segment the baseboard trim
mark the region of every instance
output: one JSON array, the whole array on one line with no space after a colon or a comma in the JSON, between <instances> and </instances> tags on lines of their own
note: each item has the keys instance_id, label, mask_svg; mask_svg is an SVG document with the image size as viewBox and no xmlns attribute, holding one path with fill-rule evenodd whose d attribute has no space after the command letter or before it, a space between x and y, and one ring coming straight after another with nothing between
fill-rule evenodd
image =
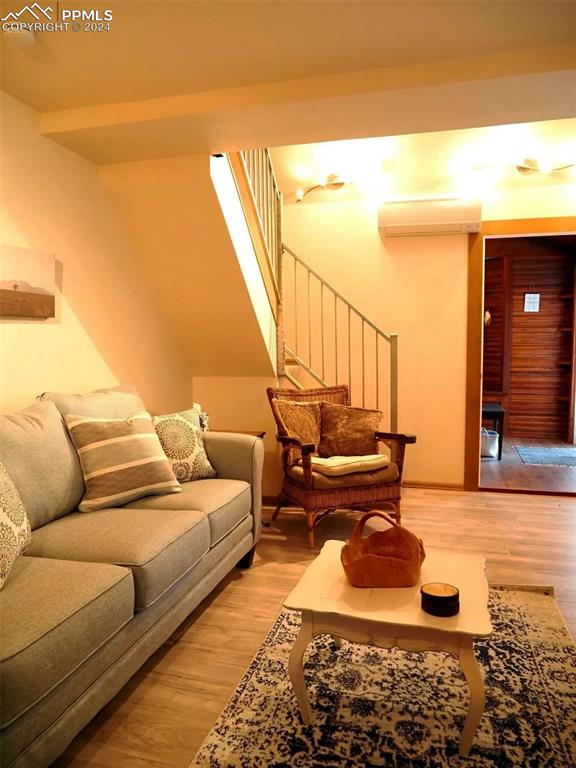
<instances>
[{"instance_id":1,"label":"baseboard trim","mask_svg":"<svg viewBox=\"0 0 576 768\"><path fill-rule=\"evenodd\" d=\"M401 484L405 488L427 489L436 490L441 490L464 491L464 483L441 483L429 481L406 481Z\"/></svg>"},{"instance_id":2,"label":"baseboard trim","mask_svg":"<svg viewBox=\"0 0 576 768\"><path fill-rule=\"evenodd\" d=\"M575 492L551 490L530 489L516 488L501 488L497 487L479 486L479 492L502 493L523 494L527 495L550 496L555 496L572 498L576 496Z\"/></svg>"}]
</instances>

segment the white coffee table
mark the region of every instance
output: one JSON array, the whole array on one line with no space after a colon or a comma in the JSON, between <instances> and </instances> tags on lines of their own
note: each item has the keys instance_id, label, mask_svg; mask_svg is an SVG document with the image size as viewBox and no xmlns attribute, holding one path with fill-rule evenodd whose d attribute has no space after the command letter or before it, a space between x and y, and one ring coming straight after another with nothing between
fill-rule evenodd
<instances>
[{"instance_id":1,"label":"white coffee table","mask_svg":"<svg viewBox=\"0 0 576 768\"><path fill-rule=\"evenodd\" d=\"M412 651L444 651L458 658L470 689L470 702L460 742L460 755L468 755L485 706L484 684L473 650L473 638L490 635L492 628L488 608L488 585L485 577L483 557L438 549L427 549L427 555L422 567L420 583L411 588L360 589L349 586L340 561L341 541L328 541L284 603L286 608L297 610L302 614L301 628L289 658L289 673L304 723L311 724L312 716L303 675L302 661L306 648L314 636L328 633L339 643L340 639L387 648L397 647ZM448 582L460 589L460 613L454 617L442 618L426 614L420 607L420 584L428 582Z\"/></svg>"}]
</instances>

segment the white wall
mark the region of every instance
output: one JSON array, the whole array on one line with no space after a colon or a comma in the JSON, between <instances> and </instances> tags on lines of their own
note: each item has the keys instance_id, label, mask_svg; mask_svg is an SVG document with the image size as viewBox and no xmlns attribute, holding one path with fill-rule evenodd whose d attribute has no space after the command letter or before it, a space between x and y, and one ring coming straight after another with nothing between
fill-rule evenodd
<instances>
[{"instance_id":1,"label":"white wall","mask_svg":"<svg viewBox=\"0 0 576 768\"><path fill-rule=\"evenodd\" d=\"M37 113L5 94L1 94L2 136L0 222L2 243L54 255L58 264L60 289L57 295L57 318L48 321L0 319L0 411L5 412L26 406L38 393L48 390L78 392L121 383L136 385L150 408L159 411L187 405L191 399L191 378L161 318L155 314L150 303L154 287L145 284L134 264L130 247L124 238L101 190L97 166L38 134Z\"/></svg>"},{"instance_id":2,"label":"white wall","mask_svg":"<svg viewBox=\"0 0 576 768\"><path fill-rule=\"evenodd\" d=\"M483 204L483 219L488 221L495 220L576 216L576 179L574 175L567 183L561 184L548 183L537 185L532 183L532 178L528 179L528 184L506 190L496 189Z\"/></svg>"}]
</instances>

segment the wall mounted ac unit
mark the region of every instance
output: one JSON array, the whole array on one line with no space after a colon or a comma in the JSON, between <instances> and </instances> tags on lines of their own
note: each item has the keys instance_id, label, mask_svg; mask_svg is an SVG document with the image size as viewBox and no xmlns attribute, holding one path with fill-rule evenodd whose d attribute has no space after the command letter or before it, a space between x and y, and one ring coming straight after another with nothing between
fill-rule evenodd
<instances>
[{"instance_id":1,"label":"wall mounted ac unit","mask_svg":"<svg viewBox=\"0 0 576 768\"><path fill-rule=\"evenodd\" d=\"M481 203L465 201L458 199L448 198L446 199L431 199L390 201L382 205L378 213L378 224L381 237L459 234L479 233L481 224Z\"/></svg>"}]
</instances>

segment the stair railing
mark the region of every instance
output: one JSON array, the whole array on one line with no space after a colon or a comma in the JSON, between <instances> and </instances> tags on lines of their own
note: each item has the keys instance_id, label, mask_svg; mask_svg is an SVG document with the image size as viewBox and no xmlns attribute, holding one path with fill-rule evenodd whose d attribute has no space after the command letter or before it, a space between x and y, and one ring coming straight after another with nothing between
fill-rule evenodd
<instances>
[{"instance_id":1,"label":"stair railing","mask_svg":"<svg viewBox=\"0 0 576 768\"><path fill-rule=\"evenodd\" d=\"M240 154L250 186L251 192L275 275L278 277L280 265L281 243L281 234L280 230L282 206L282 196L279 189L268 149L252 149L250 150L242 150Z\"/></svg>"},{"instance_id":2,"label":"stair railing","mask_svg":"<svg viewBox=\"0 0 576 768\"><path fill-rule=\"evenodd\" d=\"M378 409L383 401L381 386L387 379L389 388L390 428L396 432L398 421L398 334L384 332L284 244L281 269L283 290L285 348L285 363L299 366L321 386L346 383L350 386L352 402L366 407L368 401ZM286 369L286 375L296 386L300 382ZM385 378L385 367L389 368L389 376Z\"/></svg>"},{"instance_id":3,"label":"stair railing","mask_svg":"<svg viewBox=\"0 0 576 768\"><path fill-rule=\"evenodd\" d=\"M282 248L282 196L277 181L269 151L265 148L244 150L237 153L248 187L253 209L255 213L261 242L267 258L267 266L272 278L277 301L274 310L276 325L277 375L285 375L283 328L282 293L282 272L281 268Z\"/></svg>"}]
</instances>

